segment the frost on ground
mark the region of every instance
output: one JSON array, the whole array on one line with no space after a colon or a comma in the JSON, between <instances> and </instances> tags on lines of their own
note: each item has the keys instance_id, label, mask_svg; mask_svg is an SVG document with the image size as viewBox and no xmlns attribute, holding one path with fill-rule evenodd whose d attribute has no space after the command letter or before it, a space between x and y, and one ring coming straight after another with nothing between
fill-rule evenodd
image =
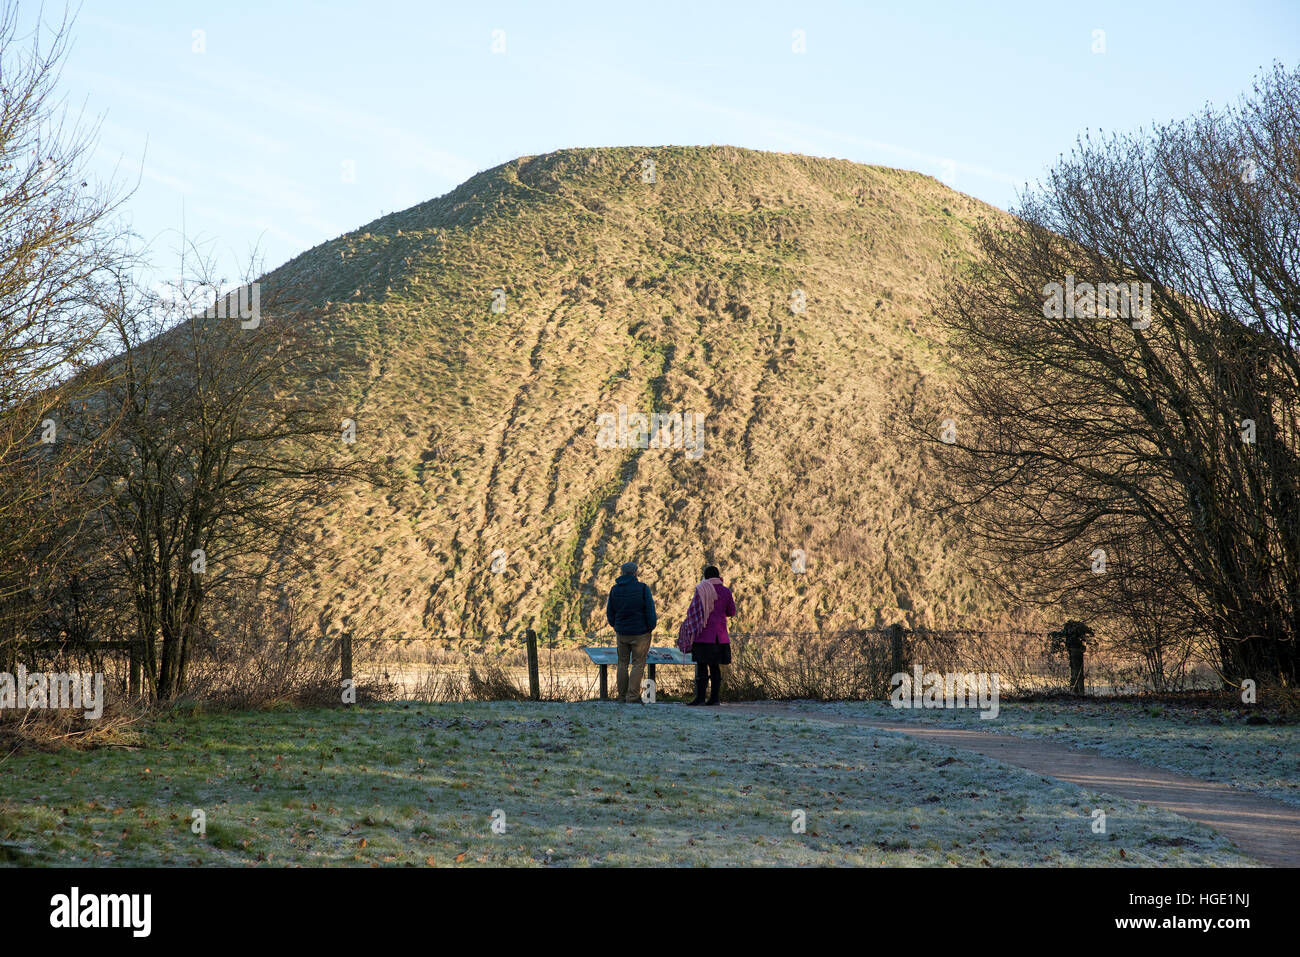
<instances>
[{"instance_id":1,"label":"frost on ground","mask_svg":"<svg viewBox=\"0 0 1300 957\"><path fill-rule=\"evenodd\" d=\"M0 861L25 864L514 865L1235 865L1254 864L1208 828L1154 808L1103 797L969 754L859 727L670 705L470 703L440 705L400 703L343 709L185 715L161 720L146 732L141 748L16 754L0 770ZM1106 834L1094 833L1093 808L1105 811ZM204 833L199 835L195 810L203 812Z\"/></svg>"},{"instance_id":2,"label":"frost on ground","mask_svg":"<svg viewBox=\"0 0 1300 957\"><path fill-rule=\"evenodd\" d=\"M1293 725L1247 725L1242 717L1222 709L1139 704L1128 701L1064 702L1002 703L997 718L984 720L975 709L940 709L894 708L887 702L795 703L796 710L810 714L829 713L844 717L916 721L1052 740L1063 745L1088 748L1110 756L1130 758L1158 767L1249 790L1292 805L1300 805L1300 727Z\"/></svg>"}]
</instances>

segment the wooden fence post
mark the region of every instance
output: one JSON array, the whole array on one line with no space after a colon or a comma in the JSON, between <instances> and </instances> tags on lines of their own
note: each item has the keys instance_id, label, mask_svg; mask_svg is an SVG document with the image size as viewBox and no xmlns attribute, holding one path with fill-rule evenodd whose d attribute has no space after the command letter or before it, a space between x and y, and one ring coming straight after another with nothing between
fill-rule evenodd
<instances>
[{"instance_id":1,"label":"wooden fence post","mask_svg":"<svg viewBox=\"0 0 1300 957\"><path fill-rule=\"evenodd\" d=\"M538 661L537 634L531 627L525 631L525 638L527 650L527 656L529 687L529 695L531 700L540 701L540 685Z\"/></svg>"},{"instance_id":2,"label":"wooden fence post","mask_svg":"<svg viewBox=\"0 0 1300 957\"><path fill-rule=\"evenodd\" d=\"M137 698L141 696L141 668L143 653L142 640L138 639L128 640L129 663L128 694L129 698Z\"/></svg>"},{"instance_id":3,"label":"wooden fence post","mask_svg":"<svg viewBox=\"0 0 1300 957\"><path fill-rule=\"evenodd\" d=\"M353 677L353 670L352 637L349 631L340 636L340 651L341 677L343 682L349 682Z\"/></svg>"},{"instance_id":4,"label":"wooden fence post","mask_svg":"<svg viewBox=\"0 0 1300 957\"><path fill-rule=\"evenodd\" d=\"M904 630L902 623L895 623L888 628L891 644L892 668L892 674L904 673L905 669L903 636Z\"/></svg>"}]
</instances>

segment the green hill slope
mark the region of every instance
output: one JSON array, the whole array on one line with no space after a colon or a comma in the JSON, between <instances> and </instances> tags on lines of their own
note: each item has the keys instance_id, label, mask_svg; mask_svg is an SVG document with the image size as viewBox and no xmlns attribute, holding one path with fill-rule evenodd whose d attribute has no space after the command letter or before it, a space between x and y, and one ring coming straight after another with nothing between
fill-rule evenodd
<instances>
[{"instance_id":1,"label":"green hill slope","mask_svg":"<svg viewBox=\"0 0 1300 957\"><path fill-rule=\"evenodd\" d=\"M922 512L928 482L914 448L890 427L922 391L944 383L943 348L928 325L926 301L945 269L971 256L970 229L978 216L1005 216L920 174L839 161L732 148L572 149L511 162L479 174L446 196L386 217L301 255L264 280L294 280L316 290L334 348L350 350L371 372L356 410L358 441L376 448L411 479L401 492L359 491L313 530L315 573L301 583L329 628L403 636L604 629L603 600L621 562L635 557L656 592L665 625L675 628L704 561L716 561L737 590L741 627L803 629L891 623L940 626L1006 622L1005 608L971 576L979 555ZM703 450L599 447L597 421L622 406L633 412L704 414ZM497 287L504 290L504 311L493 311ZM806 572L793 571L801 549Z\"/></svg>"}]
</instances>

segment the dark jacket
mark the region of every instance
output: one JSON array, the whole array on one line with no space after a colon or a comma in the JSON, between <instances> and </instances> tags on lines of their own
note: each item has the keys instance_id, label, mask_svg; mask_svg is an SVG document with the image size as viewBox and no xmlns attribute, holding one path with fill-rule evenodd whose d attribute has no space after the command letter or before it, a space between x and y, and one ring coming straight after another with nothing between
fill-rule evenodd
<instances>
[{"instance_id":1,"label":"dark jacket","mask_svg":"<svg viewBox=\"0 0 1300 957\"><path fill-rule=\"evenodd\" d=\"M654 603L649 588L632 574L618 576L609 594L606 611L607 620L618 635L638 635L652 632L657 624L657 616Z\"/></svg>"}]
</instances>

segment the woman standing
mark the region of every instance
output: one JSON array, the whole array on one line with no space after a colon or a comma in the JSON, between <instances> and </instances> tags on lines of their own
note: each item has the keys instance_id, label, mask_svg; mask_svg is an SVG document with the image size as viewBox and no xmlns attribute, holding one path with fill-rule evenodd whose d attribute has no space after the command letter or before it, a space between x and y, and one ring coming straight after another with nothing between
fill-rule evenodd
<instances>
[{"instance_id":1,"label":"woman standing","mask_svg":"<svg viewBox=\"0 0 1300 957\"><path fill-rule=\"evenodd\" d=\"M722 680L721 665L731 663L731 653L726 618L735 616L736 608L731 591L723 585L718 567L710 565L704 569L703 580L696 586L687 615L680 628L677 647L684 652L692 654L696 667L694 700L688 702L688 706L718 706ZM705 695L711 680L712 688L707 701Z\"/></svg>"}]
</instances>

